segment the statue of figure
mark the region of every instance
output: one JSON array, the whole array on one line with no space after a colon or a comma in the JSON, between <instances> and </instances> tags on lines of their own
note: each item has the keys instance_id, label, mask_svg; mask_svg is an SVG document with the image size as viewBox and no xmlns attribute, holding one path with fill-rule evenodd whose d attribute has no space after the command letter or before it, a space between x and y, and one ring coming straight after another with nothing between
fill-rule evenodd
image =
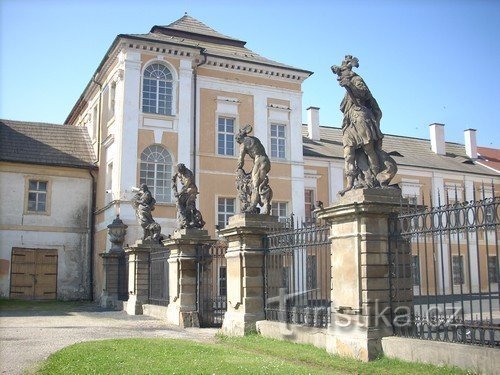
<instances>
[{"instance_id":1,"label":"statue of figure","mask_svg":"<svg viewBox=\"0 0 500 375\"><path fill-rule=\"evenodd\" d=\"M183 164L181 163L177 165L177 171L172 178L174 195L176 199L176 203L178 215L179 226L181 229L188 228L202 228L205 224L200 211L196 209L196 198L199 193L195 181L194 174ZM180 180L182 187L178 192L177 181Z\"/></svg>"},{"instance_id":2,"label":"statue of figure","mask_svg":"<svg viewBox=\"0 0 500 375\"><path fill-rule=\"evenodd\" d=\"M267 175L271 168L271 164L263 145L258 138L248 135L252 130L251 125L247 125L240 130L236 136L236 140L240 145L240 153L237 168L237 186L239 193L239 197L242 204L241 211L249 213L259 213L261 209L257 206L261 206L263 214L271 214L272 189L269 185L269 179ZM246 173L243 168L246 154L253 159L254 164L251 173Z\"/></svg>"},{"instance_id":3,"label":"statue of figure","mask_svg":"<svg viewBox=\"0 0 500 375\"><path fill-rule=\"evenodd\" d=\"M339 84L347 90L346 94L340 105L340 109L344 115L342 127L345 164L345 171L347 178L347 187L338 193L342 195L347 191L354 188L373 187L387 187L397 171L397 166L392 157L382 150L383 135L380 130L380 122L382 114L377 102L361 77L351 70L360 66L357 58L347 54L341 66L331 66L333 73L337 75Z\"/></svg>"},{"instance_id":4,"label":"statue of figure","mask_svg":"<svg viewBox=\"0 0 500 375\"><path fill-rule=\"evenodd\" d=\"M161 226L153 220L152 214L156 201L152 195L146 184L141 184L140 189L134 188L137 192L132 199L132 203L135 210L138 221L143 229L143 235L142 240L146 241L157 242L159 243L161 239Z\"/></svg>"}]
</instances>

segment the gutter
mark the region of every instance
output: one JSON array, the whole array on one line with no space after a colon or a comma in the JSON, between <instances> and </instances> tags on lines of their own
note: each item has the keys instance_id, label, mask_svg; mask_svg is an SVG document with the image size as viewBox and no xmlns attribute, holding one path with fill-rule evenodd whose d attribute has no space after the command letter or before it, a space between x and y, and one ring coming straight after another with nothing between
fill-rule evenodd
<instances>
[{"instance_id":1,"label":"gutter","mask_svg":"<svg viewBox=\"0 0 500 375\"><path fill-rule=\"evenodd\" d=\"M95 221L95 217L94 213L96 209L96 197L97 185L96 178L93 173L94 169L90 168L89 171L92 181L91 209L89 215L90 226L89 231L89 246L88 244L89 252L89 269L90 291L90 300L93 301L94 299L94 279L93 281L94 273L94 269L93 265L94 261L94 241L95 237L94 233Z\"/></svg>"},{"instance_id":2,"label":"gutter","mask_svg":"<svg viewBox=\"0 0 500 375\"><path fill-rule=\"evenodd\" d=\"M201 49L199 53L203 56L203 60L201 63L197 64L193 72L193 76L194 80L193 85L194 91L193 98L194 102L193 109L193 158L192 171L196 179L196 162L197 132L197 128L196 124L197 116L197 71L200 66L206 64L207 60L207 55L205 49Z\"/></svg>"}]
</instances>

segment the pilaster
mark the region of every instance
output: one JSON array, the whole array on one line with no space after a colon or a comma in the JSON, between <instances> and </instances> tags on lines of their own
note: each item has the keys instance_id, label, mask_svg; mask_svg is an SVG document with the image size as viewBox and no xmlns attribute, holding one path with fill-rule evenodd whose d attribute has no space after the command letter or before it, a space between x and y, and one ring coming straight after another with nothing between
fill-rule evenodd
<instances>
[{"instance_id":1,"label":"pilaster","mask_svg":"<svg viewBox=\"0 0 500 375\"><path fill-rule=\"evenodd\" d=\"M189 168L192 169L193 141L192 109L193 103L193 72L191 60L181 60L179 72L178 107L178 162L183 163Z\"/></svg>"}]
</instances>

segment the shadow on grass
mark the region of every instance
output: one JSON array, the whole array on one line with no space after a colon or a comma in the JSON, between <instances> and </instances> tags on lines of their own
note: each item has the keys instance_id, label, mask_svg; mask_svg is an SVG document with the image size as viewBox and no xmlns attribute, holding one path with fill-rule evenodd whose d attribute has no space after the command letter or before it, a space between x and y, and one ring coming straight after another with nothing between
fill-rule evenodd
<instances>
[{"instance_id":1,"label":"shadow on grass","mask_svg":"<svg viewBox=\"0 0 500 375\"><path fill-rule=\"evenodd\" d=\"M87 301L37 301L15 300L0 299L0 317L18 317L41 316L64 316L74 312L94 312L111 311L101 307L94 303Z\"/></svg>"}]
</instances>

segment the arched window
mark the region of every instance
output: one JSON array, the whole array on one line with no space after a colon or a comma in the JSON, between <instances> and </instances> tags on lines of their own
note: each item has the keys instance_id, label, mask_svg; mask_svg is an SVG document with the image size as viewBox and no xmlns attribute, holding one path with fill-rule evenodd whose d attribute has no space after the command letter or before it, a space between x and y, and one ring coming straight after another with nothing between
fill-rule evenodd
<instances>
[{"instance_id":1,"label":"arched window","mask_svg":"<svg viewBox=\"0 0 500 375\"><path fill-rule=\"evenodd\" d=\"M146 113L151 113L165 115L172 115L173 95L173 77L171 72L164 64L155 63L150 65L145 69L143 79L142 104L142 111Z\"/></svg>"},{"instance_id":2,"label":"arched window","mask_svg":"<svg viewBox=\"0 0 500 375\"><path fill-rule=\"evenodd\" d=\"M172 175L172 166L173 168L172 158L169 152L161 145L151 145L144 150L141 155L140 172L140 184L144 183L147 184L155 199L159 202L167 203L172 201L171 183Z\"/></svg>"}]
</instances>

